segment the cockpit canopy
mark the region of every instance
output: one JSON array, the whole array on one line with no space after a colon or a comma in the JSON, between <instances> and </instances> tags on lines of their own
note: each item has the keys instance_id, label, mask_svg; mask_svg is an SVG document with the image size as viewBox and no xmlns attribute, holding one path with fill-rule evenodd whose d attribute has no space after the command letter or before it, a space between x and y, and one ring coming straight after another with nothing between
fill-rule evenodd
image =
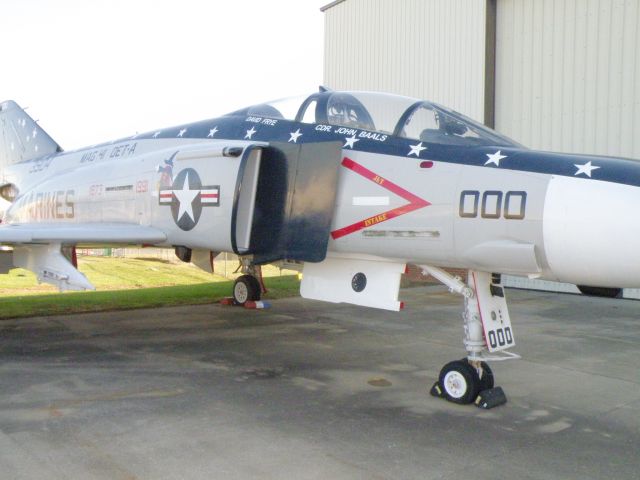
<instances>
[{"instance_id":1,"label":"cockpit canopy","mask_svg":"<svg viewBox=\"0 0 640 480\"><path fill-rule=\"evenodd\" d=\"M371 92L322 91L306 97L290 97L249 107L233 113L233 115L251 115L279 119L293 120L305 123L314 123L340 126L372 131L430 143L467 146L493 146L522 147L516 142L461 114L434 103L392 94Z\"/></svg>"}]
</instances>

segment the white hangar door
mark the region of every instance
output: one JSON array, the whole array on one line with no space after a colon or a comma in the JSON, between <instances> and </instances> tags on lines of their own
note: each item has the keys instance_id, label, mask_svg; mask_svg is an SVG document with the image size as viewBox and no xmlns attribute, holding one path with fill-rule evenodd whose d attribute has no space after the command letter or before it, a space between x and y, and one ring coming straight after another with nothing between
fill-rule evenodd
<instances>
[{"instance_id":1,"label":"white hangar door","mask_svg":"<svg viewBox=\"0 0 640 480\"><path fill-rule=\"evenodd\" d=\"M495 91L495 129L532 148L551 151L619 156L640 159L640 143L638 139L640 118L640 0L595 1L543 0L497 0Z\"/></svg>"},{"instance_id":2,"label":"white hangar door","mask_svg":"<svg viewBox=\"0 0 640 480\"><path fill-rule=\"evenodd\" d=\"M551 151L618 156L640 159L640 26L640 0L595 1L543 0L497 0L495 27L495 129L531 148ZM579 293L575 285L507 277L504 284L520 287ZM640 291L625 289L624 296L639 298Z\"/></svg>"}]
</instances>

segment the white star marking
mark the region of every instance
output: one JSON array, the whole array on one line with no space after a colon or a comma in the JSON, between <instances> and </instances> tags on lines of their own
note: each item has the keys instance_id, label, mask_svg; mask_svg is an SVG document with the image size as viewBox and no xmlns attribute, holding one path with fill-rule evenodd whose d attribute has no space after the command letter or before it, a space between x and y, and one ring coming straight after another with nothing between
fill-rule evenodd
<instances>
[{"instance_id":1,"label":"white star marking","mask_svg":"<svg viewBox=\"0 0 640 480\"><path fill-rule=\"evenodd\" d=\"M217 126L213 126L215 127L209 130L209 135L208 133L207 138L213 138L214 136L218 131Z\"/></svg>"},{"instance_id":2,"label":"white star marking","mask_svg":"<svg viewBox=\"0 0 640 480\"><path fill-rule=\"evenodd\" d=\"M500 161L508 156L502 155L500 150L499 149L496 153L492 154L485 154L488 158L484 165L487 165L491 163L494 164L499 167L500 165Z\"/></svg>"},{"instance_id":3,"label":"white star marking","mask_svg":"<svg viewBox=\"0 0 640 480\"><path fill-rule=\"evenodd\" d=\"M420 156L421 151L422 151L428 148L422 146L422 142L418 143L420 144L414 145L410 145L410 152L407 154L408 156L414 154L418 157Z\"/></svg>"},{"instance_id":4,"label":"white star marking","mask_svg":"<svg viewBox=\"0 0 640 480\"><path fill-rule=\"evenodd\" d=\"M178 137L183 137L184 135L187 131L186 127L185 129L181 129L177 136Z\"/></svg>"},{"instance_id":5,"label":"white star marking","mask_svg":"<svg viewBox=\"0 0 640 480\"><path fill-rule=\"evenodd\" d=\"M294 132L290 132L290 139L287 141L290 142L297 143L297 139L301 136L302 136L302 133L300 133L300 129L298 129Z\"/></svg>"},{"instance_id":6,"label":"white star marking","mask_svg":"<svg viewBox=\"0 0 640 480\"><path fill-rule=\"evenodd\" d=\"M252 127L251 129L246 131L246 135L245 135L244 139L252 139L252 137L257 131Z\"/></svg>"},{"instance_id":7,"label":"white star marking","mask_svg":"<svg viewBox=\"0 0 640 480\"><path fill-rule=\"evenodd\" d=\"M192 203L199 192L199 190L193 190L189 189L189 178L187 173L185 177L183 185L181 190L174 189L173 192L177 199L179 203L179 210L177 220L179 222L185 213L190 217L192 221L195 221L192 207Z\"/></svg>"},{"instance_id":8,"label":"white star marking","mask_svg":"<svg viewBox=\"0 0 640 480\"><path fill-rule=\"evenodd\" d=\"M153 134L153 138L157 138L162 132L160 131L158 131Z\"/></svg>"},{"instance_id":9,"label":"white star marking","mask_svg":"<svg viewBox=\"0 0 640 480\"><path fill-rule=\"evenodd\" d=\"M32 132L32 137L35 139L37 135L37 129L34 128Z\"/></svg>"},{"instance_id":10,"label":"white star marking","mask_svg":"<svg viewBox=\"0 0 640 480\"><path fill-rule=\"evenodd\" d=\"M355 134L351 137L346 137L345 139L345 143L343 147L344 148L348 147L353 149L355 142L359 141L359 139L355 138Z\"/></svg>"},{"instance_id":11,"label":"white star marking","mask_svg":"<svg viewBox=\"0 0 640 480\"><path fill-rule=\"evenodd\" d=\"M590 178L591 178L593 170L601 168L601 167L592 165L591 161L590 161L583 165L573 164L577 168L577 172L573 175L576 176L580 174L584 174Z\"/></svg>"}]
</instances>

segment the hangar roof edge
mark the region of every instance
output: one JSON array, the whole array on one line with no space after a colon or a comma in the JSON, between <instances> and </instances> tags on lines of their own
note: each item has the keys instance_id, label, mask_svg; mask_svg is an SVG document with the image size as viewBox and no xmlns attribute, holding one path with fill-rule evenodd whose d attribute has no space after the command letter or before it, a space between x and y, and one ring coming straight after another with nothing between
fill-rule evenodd
<instances>
[{"instance_id":1,"label":"hangar roof edge","mask_svg":"<svg viewBox=\"0 0 640 480\"><path fill-rule=\"evenodd\" d=\"M347 0L335 0L330 3L320 8L321 12L324 12L329 9L337 5L346 1Z\"/></svg>"}]
</instances>

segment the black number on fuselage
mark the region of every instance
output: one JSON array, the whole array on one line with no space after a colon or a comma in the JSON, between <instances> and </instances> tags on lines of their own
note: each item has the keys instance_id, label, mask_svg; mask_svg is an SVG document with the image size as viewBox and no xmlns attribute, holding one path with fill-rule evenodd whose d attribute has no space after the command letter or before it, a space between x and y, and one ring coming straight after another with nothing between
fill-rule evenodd
<instances>
[{"instance_id":1,"label":"black number on fuselage","mask_svg":"<svg viewBox=\"0 0 640 480\"><path fill-rule=\"evenodd\" d=\"M485 191L482 196L481 217L490 219L493 218L500 218L502 211L502 205L503 193L500 191Z\"/></svg>"},{"instance_id":2,"label":"black number on fuselage","mask_svg":"<svg viewBox=\"0 0 640 480\"><path fill-rule=\"evenodd\" d=\"M525 218L527 194L525 191L508 191L505 193L501 191L488 191L482 192L470 190L465 190L461 192L459 206L459 216L463 218L477 218L479 212L481 218L488 219L497 219L502 218L510 220L521 220Z\"/></svg>"},{"instance_id":3,"label":"black number on fuselage","mask_svg":"<svg viewBox=\"0 0 640 480\"><path fill-rule=\"evenodd\" d=\"M519 220L524 219L525 215L527 194L525 191L510 191L505 194L504 215L505 219L515 219Z\"/></svg>"},{"instance_id":4,"label":"black number on fuselage","mask_svg":"<svg viewBox=\"0 0 640 480\"><path fill-rule=\"evenodd\" d=\"M472 191L466 190L461 192L459 208L459 213L460 217L467 218L473 218L477 217L478 213L478 208L480 195L478 191ZM469 208L471 204L473 206L470 208Z\"/></svg>"}]
</instances>

